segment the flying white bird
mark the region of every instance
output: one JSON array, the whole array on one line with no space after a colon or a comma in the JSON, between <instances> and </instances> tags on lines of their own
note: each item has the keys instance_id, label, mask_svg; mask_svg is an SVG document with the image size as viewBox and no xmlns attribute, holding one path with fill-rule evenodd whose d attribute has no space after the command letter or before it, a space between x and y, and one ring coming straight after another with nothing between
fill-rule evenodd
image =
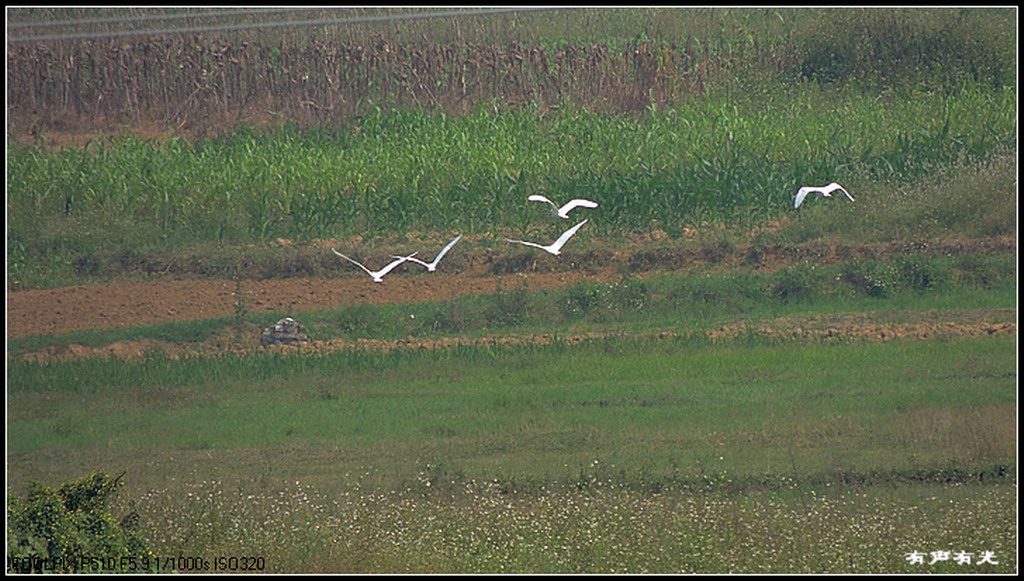
<instances>
[{"instance_id":1,"label":"flying white bird","mask_svg":"<svg viewBox=\"0 0 1024 581\"><path fill-rule=\"evenodd\" d=\"M573 199L561 207L556 206L550 199L542 195L530 195L527 201L544 202L552 206L552 215L562 219L568 219L568 213L576 207L597 208L599 203L584 199Z\"/></svg>"},{"instance_id":2,"label":"flying white bird","mask_svg":"<svg viewBox=\"0 0 1024 581\"><path fill-rule=\"evenodd\" d=\"M801 204L808 193L815 192L819 193L825 197L831 197L831 193L837 189L842 191L851 201L855 201L854 199L840 184L833 182L826 186L818 187L807 186L799 189L795 197L794 208L798 208Z\"/></svg>"},{"instance_id":3,"label":"flying white bird","mask_svg":"<svg viewBox=\"0 0 1024 581\"><path fill-rule=\"evenodd\" d=\"M333 252L339 256L357 265L371 276L374 282L381 283L383 277L398 265L412 258L417 253L415 252L409 256L399 257L378 271L371 271L362 264L332 249Z\"/></svg>"},{"instance_id":4,"label":"flying white bird","mask_svg":"<svg viewBox=\"0 0 1024 581\"><path fill-rule=\"evenodd\" d=\"M430 264L414 257L407 257L408 260L422 265L432 272L436 270L438 264L442 258L462 237L461 233L460 235L446 245ZM403 258L399 256L392 256L392 258Z\"/></svg>"},{"instance_id":5,"label":"flying white bird","mask_svg":"<svg viewBox=\"0 0 1024 581\"><path fill-rule=\"evenodd\" d=\"M506 239L506 241L534 247L544 250L554 255L559 255L561 249L565 244L576 232L580 228L589 220L585 219L565 232L553 243L546 246L530 242L519 240Z\"/></svg>"}]
</instances>

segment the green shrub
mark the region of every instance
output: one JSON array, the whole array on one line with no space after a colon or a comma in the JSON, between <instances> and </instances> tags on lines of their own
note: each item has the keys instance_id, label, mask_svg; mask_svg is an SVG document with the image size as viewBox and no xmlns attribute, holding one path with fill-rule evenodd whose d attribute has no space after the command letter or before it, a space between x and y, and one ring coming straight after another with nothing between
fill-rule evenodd
<instances>
[{"instance_id":1,"label":"green shrub","mask_svg":"<svg viewBox=\"0 0 1024 581\"><path fill-rule=\"evenodd\" d=\"M417 334L436 332L447 333L462 333L479 328L483 325L477 302L461 297L440 303L420 318L419 326L415 330Z\"/></svg>"},{"instance_id":2,"label":"green shrub","mask_svg":"<svg viewBox=\"0 0 1024 581\"><path fill-rule=\"evenodd\" d=\"M490 325L499 327L514 326L522 323L527 318L530 297L525 283L510 291L505 291L499 284L495 294L490 296L491 303L486 310L485 317Z\"/></svg>"},{"instance_id":3,"label":"green shrub","mask_svg":"<svg viewBox=\"0 0 1024 581\"><path fill-rule=\"evenodd\" d=\"M864 259L858 259L844 263L839 276L840 280L847 283L855 292L876 298L884 298L890 296L897 286L897 279L896 270L892 264L876 260Z\"/></svg>"},{"instance_id":4,"label":"green shrub","mask_svg":"<svg viewBox=\"0 0 1024 581\"><path fill-rule=\"evenodd\" d=\"M395 329L395 324L381 310L366 304L353 304L338 310L335 315L325 322L325 326L332 332L351 338L378 338L391 335Z\"/></svg>"},{"instance_id":5,"label":"green shrub","mask_svg":"<svg viewBox=\"0 0 1024 581\"><path fill-rule=\"evenodd\" d=\"M704 305L714 305L732 312L740 312L751 307L766 297L766 286L764 276L750 273L738 273L733 275L697 276L684 277L674 282L666 293L668 300L682 308L692 309Z\"/></svg>"},{"instance_id":6,"label":"green shrub","mask_svg":"<svg viewBox=\"0 0 1024 581\"><path fill-rule=\"evenodd\" d=\"M601 306L602 285L588 282L584 282L576 285L566 291L564 297L560 302L561 311L563 316L567 318L573 318L579 315L584 315L593 311Z\"/></svg>"},{"instance_id":7,"label":"green shrub","mask_svg":"<svg viewBox=\"0 0 1024 581\"><path fill-rule=\"evenodd\" d=\"M650 293L645 282L625 276L620 282L604 284L586 282L578 284L566 291L560 301L561 313L564 318L570 319L580 316L589 316L604 319L613 314L625 311L642 309L650 303Z\"/></svg>"},{"instance_id":8,"label":"green shrub","mask_svg":"<svg viewBox=\"0 0 1024 581\"><path fill-rule=\"evenodd\" d=\"M1016 257L1012 255L998 256L985 256L973 254L966 254L956 259L953 265L953 277L959 284L976 286L985 289L1002 284L1013 284L1017 279Z\"/></svg>"},{"instance_id":9,"label":"green shrub","mask_svg":"<svg viewBox=\"0 0 1024 581\"><path fill-rule=\"evenodd\" d=\"M94 572L98 570L125 572L144 570L153 557L138 530L138 515L133 512L118 521L108 510L108 500L122 484L121 476L115 477L97 472L87 477L66 483L56 490L36 481L29 484L26 499L8 496L8 522L7 527L8 573L55 572Z\"/></svg>"},{"instance_id":10,"label":"green shrub","mask_svg":"<svg viewBox=\"0 0 1024 581\"><path fill-rule=\"evenodd\" d=\"M769 284L770 293L775 298L785 304L810 300L817 297L821 292L822 277L816 271L816 265L800 262L787 267L778 273Z\"/></svg>"},{"instance_id":11,"label":"green shrub","mask_svg":"<svg viewBox=\"0 0 1024 581\"><path fill-rule=\"evenodd\" d=\"M945 287L952 279L952 273L949 266L932 257L899 257L893 262L899 282L906 288L916 291L924 291L932 289Z\"/></svg>"}]
</instances>

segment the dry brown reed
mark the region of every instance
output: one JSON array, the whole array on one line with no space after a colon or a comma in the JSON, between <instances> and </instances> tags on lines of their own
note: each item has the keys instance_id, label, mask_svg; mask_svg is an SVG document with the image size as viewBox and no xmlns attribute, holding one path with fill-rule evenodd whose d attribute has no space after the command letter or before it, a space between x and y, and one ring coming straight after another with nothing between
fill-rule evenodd
<instances>
[{"instance_id":1,"label":"dry brown reed","mask_svg":"<svg viewBox=\"0 0 1024 581\"><path fill-rule=\"evenodd\" d=\"M276 43L238 42L167 36L135 41L99 40L14 45L8 56L9 87L8 104L13 119L53 127L86 119L92 124L104 121L112 125L150 121L181 130L207 125L230 126L249 119L286 118L300 125L337 123L375 106L436 108L455 113L475 110L481 103L498 102L503 106L531 104L546 108L569 103L598 110L625 112L668 103L685 94L702 95L708 74L726 60L691 42L678 46L636 40L618 51L605 44L548 48L511 42L506 45L440 44L426 40L413 44L397 44L380 35L367 44L314 42L301 46L288 40Z\"/></svg>"}]
</instances>

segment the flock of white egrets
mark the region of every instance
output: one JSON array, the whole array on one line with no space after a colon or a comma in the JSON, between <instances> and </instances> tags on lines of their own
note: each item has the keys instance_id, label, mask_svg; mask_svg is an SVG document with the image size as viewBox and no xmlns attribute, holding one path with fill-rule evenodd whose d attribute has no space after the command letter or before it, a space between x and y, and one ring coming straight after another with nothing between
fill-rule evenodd
<instances>
[{"instance_id":1,"label":"flock of white egrets","mask_svg":"<svg viewBox=\"0 0 1024 581\"><path fill-rule=\"evenodd\" d=\"M416 257L418 251L406 256L391 256L394 260L379 270L372 271L357 261L333 249L334 253L357 266L370 275L373 281L379 283L383 282L383 277L400 264L408 261L422 265L432 272L436 270L440 261L450 249L462 238L461 233L443 248L435 257L432 262L426 262ZM566 220L570 211L578 207L589 208L598 208L598 203L584 199L573 199L560 207L543 195L529 195L527 201L547 203L552 207L552 216ZM546 245L521 240L505 239L508 243L516 243L541 249L553 255L559 255L562 248L568 241L589 219L585 219L561 234L553 243ZM799 189L794 200L794 208L798 208L809 193L818 193L824 197L831 197L832 191L840 190L853 202L854 198L838 183L834 182L822 187L805 186Z\"/></svg>"},{"instance_id":2,"label":"flock of white egrets","mask_svg":"<svg viewBox=\"0 0 1024 581\"><path fill-rule=\"evenodd\" d=\"M461 233L443 248L435 257L432 262L428 263L416 257L418 251L406 256L391 256L394 260L379 270L373 271L357 261L333 249L334 253L357 266L370 275L373 281L378 283L383 282L383 277L400 264L407 261L417 263L425 267L431 272L436 271L437 265L446 253L462 238ZM528 197L528 201L549 203L552 207L552 215L562 219L568 219L568 213L576 207L594 208L598 207L598 203L584 199L574 199L559 208L549 199L541 195L532 195ZM543 245L528 241L505 239L509 242L517 243L542 249L554 255L560 254L562 246L589 220L585 219L562 234L556 241L549 245Z\"/></svg>"}]
</instances>

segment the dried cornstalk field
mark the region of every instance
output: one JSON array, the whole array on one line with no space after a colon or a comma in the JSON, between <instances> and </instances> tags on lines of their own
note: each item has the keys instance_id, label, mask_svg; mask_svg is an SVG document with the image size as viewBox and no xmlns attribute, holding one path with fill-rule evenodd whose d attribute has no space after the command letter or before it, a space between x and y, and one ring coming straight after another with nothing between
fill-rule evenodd
<instances>
[{"instance_id":1,"label":"dried cornstalk field","mask_svg":"<svg viewBox=\"0 0 1024 581\"><path fill-rule=\"evenodd\" d=\"M365 45L316 41L303 46L286 41L274 43L210 41L206 39L167 36L138 41L98 40L13 46L8 55L8 106L14 120L50 126L63 120L86 119L120 123L154 121L180 129L191 129L210 121L220 124L273 114L300 124L339 122L369 106L440 108L445 111L466 111L493 100L509 105L532 103L547 106L570 103L619 113L670 102L683 94L702 94L708 73L726 60L691 41L680 47L639 40L614 51L606 43L550 49L539 46L422 43L397 45L380 36Z\"/></svg>"}]
</instances>

